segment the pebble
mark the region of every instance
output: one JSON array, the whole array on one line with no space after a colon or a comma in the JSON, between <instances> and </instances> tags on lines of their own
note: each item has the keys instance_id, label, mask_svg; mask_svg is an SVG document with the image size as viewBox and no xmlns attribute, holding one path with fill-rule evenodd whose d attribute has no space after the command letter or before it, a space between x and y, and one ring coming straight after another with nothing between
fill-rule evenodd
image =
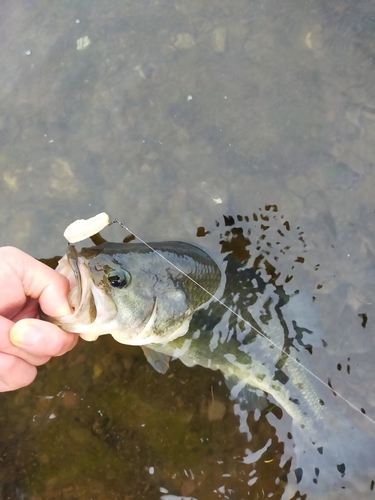
<instances>
[{"instance_id":1,"label":"pebble","mask_svg":"<svg viewBox=\"0 0 375 500\"><path fill-rule=\"evenodd\" d=\"M213 30L212 37L212 43L214 52L218 53L222 53L225 51L227 35L227 29L224 27L218 27Z\"/></svg>"},{"instance_id":2,"label":"pebble","mask_svg":"<svg viewBox=\"0 0 375 500\"><path fill-rule=\"evenodd\" d=\"M82 50L89 46L91 42L88 36L85 36L77 40L77 50Z\"/></svg>"},{"instance_id":3,"label":"pebble","mask_svg":"<svg viewBox=\"0 0 375 500\"><path fill-rule=\"evenodd\" d=\"M63 406L68 409L74 409L79 403L79 396L71 390L66 390L61 398L61 401Z\"/></svg>"},{"instance_id":4,"label":"pebble","mask_svg":"<svg viewBox=\"0 0 375 500\"><path fill-rule=\"evenodd\" d=\"M180 492L184 499L185 498L190 497L190 496L194 491L196 489L196 485L194 480L189 478L182 481Z\"/></svg>"},{"instance_id":5,"label":"pebble","mask_svg":"<svg viewBox=\"0 0 375 500\"><path fill-rule=\"evenodd\" d=\"M189 49L195 46L195 41L193 37L193 36L187 33L181 33L177 35L176 43L175 41L174 45L176 49L182 50L185 49Z\"/></svg>"},{"instance_id":6,"label":"pebble","mask_svg":"<svg viewBox=\"0 0 375 500\"><path fill-rule=\"evenodd\" d=\"M209 421L213 421L222 420L226 412L226 407L224 403L218 400L214 400L213 402L208 405L207 413Z\"/></svg>"},{"instance_id":7,"label":"pebble","mask_svg":"<svg viewBox=\"0 0 375 500\"><path fill-rule=\"evenodd\" d=\"M318 25L313 27L313 29L309 32L307 34L305 38L305 46L311 50L314 51L318 51L322 49L324 44L324 37L321 26Z\"/></svg>"}]
</instances>

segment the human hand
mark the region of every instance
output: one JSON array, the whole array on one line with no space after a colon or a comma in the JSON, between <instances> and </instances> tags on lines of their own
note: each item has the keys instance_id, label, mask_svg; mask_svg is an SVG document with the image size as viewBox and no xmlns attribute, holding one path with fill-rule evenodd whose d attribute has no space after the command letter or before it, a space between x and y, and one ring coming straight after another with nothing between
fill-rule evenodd
<instances>
[{"instance_id":1,"label":"human hand","mask_svg":"<svg viewBox=\"0 0 375 500\"><path fill-rule=\"evenodd\" d=\"M47 315L54 316L62 316L71 313L67 298L69 290L69 282L65 277L18 249L11 247L0 247L0 392L14 390L27 385L33 381L37 373L36 367L45 363L53 356L62 355L74 347L78 339L78 335L65 332L56 326L38 319L38 304Z\"/></svg>"}]
</instances>

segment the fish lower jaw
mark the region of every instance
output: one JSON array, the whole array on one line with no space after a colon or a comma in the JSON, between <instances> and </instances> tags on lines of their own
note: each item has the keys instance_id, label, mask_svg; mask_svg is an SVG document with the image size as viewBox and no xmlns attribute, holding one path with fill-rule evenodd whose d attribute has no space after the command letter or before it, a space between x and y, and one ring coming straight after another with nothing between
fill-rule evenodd
<instances>
[{"instance_id":1,"label":"fish lower jaw","mask_svg":"<svg viewBox=\"0 0 375 500\"><path fill-rule=\"evenodd\" d=\"M117 322L107 323L104 325L92 323L86 324L75 322L71 324L65 323L62 321L57 324L66 332L77 333L84 341L93 341L97 340L99 336L110 334L119 343L127 345L139 346L148 344L152 342L156 342L160 341L160 336L155 333L153 334L149 332L148 336L142 339L141 330L137 328L129 328L127 329L119 326Z\"/></svg>"},{"instance_id":2,"label":"fish lower jaw","mask_svg":"<svg viewBox=\"0 0 375 500\"><path fill-rule=\"evenodd\" d=\"M132 329L124 329L116 331L110 331L111 334L116 341L123 344L137 346L143 346L153 344L163 345L172 341L186 333L189 327L191 317L186 318L179 327L171 331L170 330L164 331L155 330L154 326L154 318L153 314L146 325Z\"/></svg>"},{"instance_id":3,"label":"fish lower jaw","mask_svg":"<svg viewBox=\"0 0 375 500\"><path fill-rule=\"evenodd\" d=\"M66 318L59 318L53 322L62 329L67 332L79 334L83 339L88 341L95 340L101 335L110 334L114 331L118 331L119 325L114 321L111 325L111 322L106 322L106 324L102 324L93 322L81 322L76 318L72 317Z\"/></svg>"}]
</instances>

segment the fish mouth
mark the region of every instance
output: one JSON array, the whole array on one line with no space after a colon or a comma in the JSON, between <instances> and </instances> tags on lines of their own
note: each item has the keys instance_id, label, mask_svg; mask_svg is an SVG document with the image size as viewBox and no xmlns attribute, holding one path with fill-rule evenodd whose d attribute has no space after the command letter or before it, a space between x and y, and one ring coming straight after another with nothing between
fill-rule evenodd
<instances>
[{"instance_id":1,"label":"fish mouth","mask_svg":"<svg viewBox=\"0 0 375 500\"><path fill-rule=\"evenodd\" d=\"M80 333L84 331L97 320L99 311L105 307L108 312L114 310L114 303L102 294L92 283L89 271L87 267L79 256L77 250L74 245L69 244L65 255L59 262L56 271L64 276L68 279L70 286L70 291L68 297L69 303L73 313L71 314L57 318L50 317L43 314L41 318L49 321L60 327L64 330L71 332ZM98 304L103 304L102 307L97 307Z\"/></svg>"},{"instance_id":2,"label":"fish mouth","mask_svg":"<svg viewBox=\"0 0 375 500\"><path fill-rule=\"evenodd\" d=\"M68 300L72 310L72 314L57 318L48 316L43 313L41 315L42 319L52 322L66 331L82 334L83 339L87 334L87 340L95 340L99 335L108 331L103 331L104 325L108 323L117 313L117 308L113 300L100 290L92 281L89 270L84 261L79 255L74 245L69 244L67 248L66 255L60 260L56 270L68 279L70 286L70 291L68 296Z\"/></svg>"},{"instance_id":3,"label":"fish mouth","mask_svg":"<svg viewBox=\"0 0 375 500\"><path fill-rule=\"evenodd\" d=\"M74 245L68 244L66 255L66 259L70 269L68 267L68 275L66 276L69 280L71 286L70 287L69 301L71 306L76 312L78 304L78 311L82 306L82 286L81 273L78 264L78 256L77 251ZM66 267L64 262L60 262L56 270L61 273L65 275L64 270L65 272ZM73 277L71 274L73 271ZM72 278L75 280L73 282ZM61 266L61 269L58 268Z\"/></svg>"},{"instance_id":4,"label":"fish mouth","mask_svg":"<svg viewBox=\"0 0 375 500\"><path fill-rule=\"evenodd\" d=\"M77 251L74 245L68 244L65 260L61 260L56 270L60 273L66 276L70 283L70 290L68 298L70 305L73 310L72 321L77 321L81 324L91 324L97 319L97 310L93 292L94 287L91 285L91 281L88 269L79 258Z\"/></svg>"},{"instance_id":5,"label":"fish mouth","mask_svg":"<svg viewBox=\"0 0 375 500\"><path fill-rule=\"evenodd\" d=\"M148 343L148 337L152 335L157 313L157 299L155 298L152 305L143 319L137 324L130 326L121 325L117 317L118 309L115 302L110 295L96 286L84 258L80 256L74 245L69 244L65 255L59 262L55 270L68 279L70 286L68 300L72 310L71 314L60 317L50 317L40 311L41 319L51 322L68 332L77 333L85 340L90 341L95 340L101 335L110 333L118 342L131 345L142 345Z\"/></svg>"}]
</instances>

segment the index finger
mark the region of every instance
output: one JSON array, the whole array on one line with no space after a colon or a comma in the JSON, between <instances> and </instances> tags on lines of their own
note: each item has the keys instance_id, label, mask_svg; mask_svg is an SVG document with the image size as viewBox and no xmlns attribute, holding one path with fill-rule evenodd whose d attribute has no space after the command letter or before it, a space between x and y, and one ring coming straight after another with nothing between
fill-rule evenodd
<instances>
[{"instance_id":1,"label":"index finger","mask_svg":"<svg viewBox=\"0 0 375 500\"><path fill-rule=\"evenodd\" d=\"M0 273L0 283L8 284L10 285L0 287L0 304L2 304L6 315L6 308L22 307L25 302L25 297L31 297L39 300L40 306L47 315L54 316L61 316L70 314L70 307L67 298L70 286L68 280L63 276L39 261L18 249L13 247L2 247L0 250L0 260L1 264Z\"/></svg>"}]
</instances>

